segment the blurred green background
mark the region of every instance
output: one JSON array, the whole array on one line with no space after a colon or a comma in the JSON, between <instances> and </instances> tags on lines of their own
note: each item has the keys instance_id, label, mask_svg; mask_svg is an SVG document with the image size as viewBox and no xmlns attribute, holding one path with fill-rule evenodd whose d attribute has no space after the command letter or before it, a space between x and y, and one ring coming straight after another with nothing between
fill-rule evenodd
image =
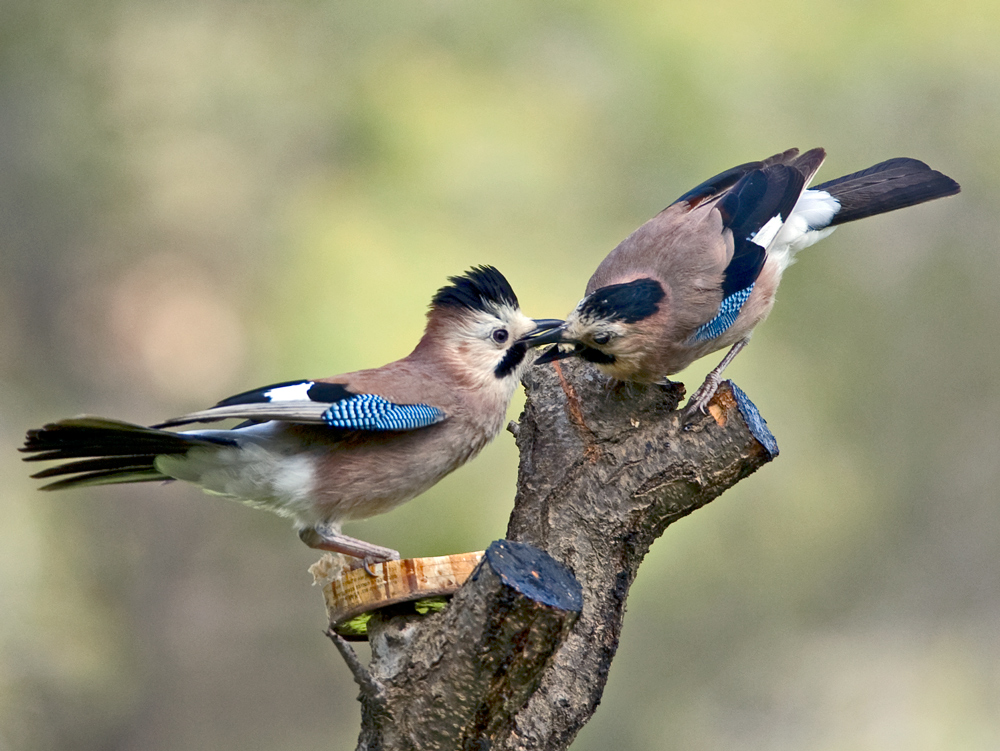
<instances>
[{"instance_id":1,"label":"blurred green background","mask_svg":"<svg viewBox=\"0 0 1000 751\"><path fill-rule=\"evenodd\" d=\"M593 267L621 238L685 190L722 169L788 148L827 147L822 181L897 155L921 158L963 184L961 196L842 228L787 272L774 314L728 372L758 404L782 446L780 459L677 526L655 545L632 592L621 645L602 704L574 749L980 750L1000 748L1000 354L996 207L1000 202L1000 6L995 1L673 2L196 2L7 0L0 9L0 423L4 488L0 504L0 749L352 749L358 730L357 690L322 631L325 612L305 569L315 558L282 520L178 486L135 486L41 495L15 451L26 429L63 416L89 412L149 423L266 383L375 366L407 354L421 332L426 304L445 278L477 263L495 264L509 277L529 315L562 316L575 304ZM413 503L347 531L414 557L479 549L505 533L518 457L507 433L476 460ZM714 362L699 363L681 376L692 388Z\"/></svg>"}]
</instances>

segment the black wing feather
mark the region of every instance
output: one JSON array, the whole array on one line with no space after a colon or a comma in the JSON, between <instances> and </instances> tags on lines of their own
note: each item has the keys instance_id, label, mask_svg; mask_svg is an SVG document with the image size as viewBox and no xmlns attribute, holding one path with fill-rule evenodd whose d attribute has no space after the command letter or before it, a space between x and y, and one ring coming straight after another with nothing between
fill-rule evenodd
<instances>
[{"instance_id":1,"label":"black wing feather","mask_svg":"<svg viewBox=\"0 0 1000 751\"><path fill-rule=\"evenodd\" d=\"M800 151L796 147L772 156L764 160L748 162L731 168L716 175L703 182L676 199L675 204L686 201L694 205L721 193L735 185L742 178L750 172L766 168L771 165L790 163L794 161Z\"/></svg>"},{"instance_id":2,"label":"black wing feather","mask_svg":"<svg viewBox=\"0 0 1000 751\"><path fill-rule=\"evenodd\" d=\"M159 481L168 482L173 479L159 473L154 467L149 467L143 470L129 469L91 472L53 482L40 487L39 490L53 491L77 487L123 483L148 482Z\"/></svg>"},{"instance_id":3,"label":"black wing feather","mask_svg":"<svg viewBox=\"0 0 1000 751\"><path fill-rule=\"evenodd\" d=\"M140 454L138 455L102 457L69 462L48 468L31 475L35 479L41 479L66 474L103 471L140 470L147 470L152 467L156 454Z\"/></svg>"},{"instance_id":4,"label":"black wing feather","mask_svg":"<svg viewBox=\"0 0 1000 751\"><path fill-rule=\"evenodd\" d=\"M310 384L306 394L311 401L333 403L356 395L341 384L309 381L301 379L277 383L240 393L229 397L218 402L215 407L231 406L241 404L267 403L271 401L267 395L271 391L288 387Z\"/></svg>"},{"instance_id":5,"label":"black wing feather","mask_svg":"<svg viewBox=\"0 0 1000 751\"><path fill-rule=\"evenodd\" d=\"M775 216L788 217L804 187L805 179L799 170L784 164L775 164L751 172L741 179L737 185L719 200L717 207L723 218L723 224L731 230L734 238L734 254L724 273L722 286L723 298L748 287L755 282L766 259L766 249L752 241L759 229Z\"/></svg>"}]
</instances>

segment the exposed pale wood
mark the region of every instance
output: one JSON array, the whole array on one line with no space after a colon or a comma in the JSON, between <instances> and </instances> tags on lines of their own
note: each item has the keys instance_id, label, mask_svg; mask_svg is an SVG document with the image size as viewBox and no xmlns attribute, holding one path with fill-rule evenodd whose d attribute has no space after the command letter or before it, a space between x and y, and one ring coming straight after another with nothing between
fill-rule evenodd
<instances>
[{"instance_id":1,"label":"exposed pale wood","mask_svg":"<svg viewBox=\"0 0 1000 751\"><path fill-rule=\"evenodd\" d=\"M328 553L309 569L317 584L322 586L331 626L336 632L339 625L361 614L392 605L434 596L451 595L463 584L483 556L483 550L471 553L388 561L371 564L372 576L357 561L347 562L345 557Z\"/></svg>"}]
</instances>

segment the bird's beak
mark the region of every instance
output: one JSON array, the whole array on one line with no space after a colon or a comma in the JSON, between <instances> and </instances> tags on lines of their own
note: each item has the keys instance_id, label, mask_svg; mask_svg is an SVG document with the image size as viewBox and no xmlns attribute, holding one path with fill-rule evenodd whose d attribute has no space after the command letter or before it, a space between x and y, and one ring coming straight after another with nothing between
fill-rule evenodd
<instances>
[{"instance_id":1,"label":"bird's beak","mask_svg":"<svg viewBox=\"0 0 1000 751\"><path fill-rule=\"evenodd\" d=\"M552 362L573 356L583 346L576 341L565 336L565 322L557 320L546 319L535 321L537 328L526 336L522 337L521 341L526 343L531 347L538 347L555 344L535 359L534 364L542 364ZM572 345L565 350L558 345Z\"/></svg>"},{"instance_id":2,"label":"bird's beak","mask_svg":"<svg viewBox=\"0 0 1000 751\"><path fill-rule=\"evenodd\" d=\"M532 319L536 326L536 328L527 334L521 337L519 341L528 344L529 347L536 347L564 341L565 322L557 319Z\"/></svg>"},{"instance_id":3,"label":"bird's beak","mask_svg":"<svg viewBox=\"0 0 1000 751\"><path fill-rule=\"evenodd\" d=\"M568 358L577 354L584 346L578 343L566 342L574 346L563 350L558 343L542 353L535 359L533 364L537 365L549 363Z\"/></svg>"},{"instance_id":4,"label":"bird's beak","mask_svg":"<svg viewBox=\"0 0 1000 751\"><path fill-rule=\"evenodd\" d=\"M564 321L560 319L531 319L536 327L532 332L522 337L522 341L532 341L534 337L540 335L545 332L549 332L564 326Z\"/></svg>"}]
</instances>

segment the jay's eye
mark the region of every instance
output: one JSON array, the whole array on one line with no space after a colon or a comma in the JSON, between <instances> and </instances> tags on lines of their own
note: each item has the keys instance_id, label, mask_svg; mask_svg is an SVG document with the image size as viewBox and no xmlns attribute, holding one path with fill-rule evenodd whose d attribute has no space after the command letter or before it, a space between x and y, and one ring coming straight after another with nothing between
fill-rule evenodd
<instances>
[{"instance_id":1,"label":"jay's eye","mask_svg":"<svg viewBox=\"0 0 1000 751\"><path fill-rule=\"evenodd\" d=\"M499 329L493 332L492 337L493 341L499 344L503 344L507 341L509 337L509 332L505 329Z\"/></svg>"},{"instance_id":2,"label":"jay's eye","mask_svg":"<svg viewBox=\"0 0 1000 751\"><path fill-rule=\"evenodd\" d=\"M595 344L600 346L608 344L612 338L612 334L608 332L603 332L594 335L592 339Z\"/></svg>"}]
</instances>

